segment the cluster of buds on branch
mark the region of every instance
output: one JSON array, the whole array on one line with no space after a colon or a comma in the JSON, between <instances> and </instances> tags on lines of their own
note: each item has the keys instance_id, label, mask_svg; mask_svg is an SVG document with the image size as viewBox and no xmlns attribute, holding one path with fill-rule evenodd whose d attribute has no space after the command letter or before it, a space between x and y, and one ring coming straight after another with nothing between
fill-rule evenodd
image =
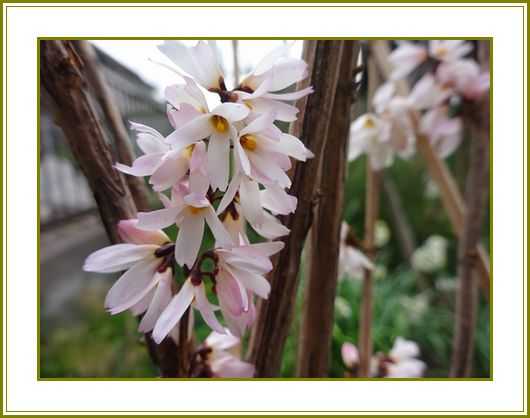
<instances>
[{"instance_id":1,"label":"cluster of buds on branch","mask_svg":"<svg viewBox=\"0 0 530 418\"><path fill-rule=\"evenodd\" d=\"M166 137L150 126L132 122L131 127L137 134L137 143L143 154L130 165L116 164L117 169L132 176L149 177L149 183L160 198L163 209L138 213L138 218L120 221L119 230L124 243L103 248L89 256L84 266L85 270L106 273L127 270L109 291L104 305L112 315L128 310L137 315L144 314L138 330L151 333L157 343L174 333L181 318L190 307L196 308L204 320L218 335L228 334L240 338L255 319L254 297L268 298L270 286L264 275L272 269L271 256L284 248L281 241L250 243L246 230L247 223L266 240L273 240L290 232L275 216L294 212L298 200L286 192L292 182L286 173L291 167L291 158L302 161L314 156L298 138L283 132L275 125L276 121L291 122L296 120L298 110L291 102L312 93L311 87L298 91L283 92L307 76L307 64L302 60L288 57L290 45L282 45L264 58L253 71L231 90L227 89L217 58L215 44L201 41L191 48L174 41L167 41L158 47L178 68L171 67L185 82L166 87L167 116L174 131ZM204 366L204 361L217 347L207 342L202 354L195 359L194 373L200 375L217 374L215 365ZM200 252L205 245L205 223L211 232L215 241L212 247ZM163 230L173 225L178 227L176 242L172 242ZM177 285L173 275L181 269L185 280ZM221 323L216 313L220 308L226 325ZM219 306L210 302L214 294Z\"/></svg>"},{"instance_id":2,"label":"cluster of buds on branch","mask_svg":"<svg viewBox=\"0 0 530 418\"><path fill-rule=\"evenodd\" d=\"M468 104L478 101L489 89L489 71L483 71L475 60L468 57L473 49L471 42L459 40L431 40L427 45L405 41L401 41L389 57L393 70L389 81L380 86L375 93L371 105L373 111L362 115L352 123L350 134L350 150L349 159L353 160L363 153L368 155L371 166L375 171L392 165L395 154L402 158L408 158L414 154L416 141L420 135L426 137L441 158L445 158L454 152L462 140L462 121L460 117ZM401 79L408 76L415 70L424 74L415 83L407 96L397 95L396 83Z\"/></svg>"}]
</instances>

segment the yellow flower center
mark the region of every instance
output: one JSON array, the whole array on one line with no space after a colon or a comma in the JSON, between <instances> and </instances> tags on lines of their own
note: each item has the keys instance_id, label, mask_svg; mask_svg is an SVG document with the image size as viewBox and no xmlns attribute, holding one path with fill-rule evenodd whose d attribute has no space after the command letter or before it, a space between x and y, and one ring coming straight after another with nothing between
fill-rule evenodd
<instances>
[{"instance_id":1,"label":"yellow flower center","mask_svg":"<svg viewBox=\"0 0 530 418\"><path fill-rule=\"evenodd\" d=\"M196 144L192 144L188 146L182 151L182 156L187 159L190 159L194 149L195 145Z\"/></svg>"},{"instance_id":2,"label":"yellow flower center","mask_svg":"<svg viewBox=\"0 0 530 418\"><path fill-rule=\"evenodd\" d=\"M188 206L188 208L192 215L196 215L203 211L205 209L204 207L200 207Z\"/></svg>"},{"instance_id":3,"label":"yellow flower center","mask_svg":"<svg viewBox=\"0 0 530 418\"><path fill-rule=\"evenodd\" d=\"M436 50L436 55L440 58L442 58L446 56L448 52L448 49L445 47L438 47Z\"/></svg>"},{"instance_id":4,"label":"yellow flower center","mask_svg":"<svg viewBox=\"0 0 530 418\"><path fill-rule=\"evenodd\" d=\"M252 135L243 135L240 139L241 144L246 150L253 151L255 150L257 146L257 142L256 138Z\"/></svg>"},{"instance_id":5,"label":"yellow flower center","mask_svg":"<svg viewBox=\"0 0 530 418\"><path fill-rule=\"evenodd\" d=\"M371 129L375 128L375 123L372 118L369 117L365 119L363 126L366 129Z\"/></svg>"},{"instance_id":6,"label":"yellow flower center","mask_svg":"<svg viewBox=\"0 0 530 418\"><path fill-rule=\"evenodd\" d=\"M224 118L220 116L216 115L213 115L210 120L215 130L220 133L225 133L228 129L229 125L228 121Z\"/></svg>"}]
</instances>

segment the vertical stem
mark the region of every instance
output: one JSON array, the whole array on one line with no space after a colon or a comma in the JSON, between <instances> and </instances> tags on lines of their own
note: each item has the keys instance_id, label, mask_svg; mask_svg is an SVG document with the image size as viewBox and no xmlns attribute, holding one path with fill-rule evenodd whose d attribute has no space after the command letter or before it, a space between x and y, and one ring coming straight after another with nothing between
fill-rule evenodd
<instances>
[{"instance_id":1,"label":"vertical stem","mask_svg":"<svg viewBox=\"0 0 530 418\"><path fill-rule=\"evenodd\" d=\"M369 377L370 373L370 365L372 354L372 326L373 304L373 272L365 269L362 287L360 314L359 343L360 364L359 365L359 377ZM373 170L367 160L366 175L366 194L365 217L364 245L370 258L374 260L374 237L375 223L377 219L379 210L380 177L381 173Z\"/></svg>"},{"instance_id":2,"label":"vertical stem","mask_svg":"<svg viewBox=\"0 0 530 418\"><path fill-rule=\"evenodd\" d=\"M477 263L481 261L481 256L477 249L480 239L489 185L489 101L488 97L477 103L470 103L464 110L464 118L470 128L471 133L470 160L470 165L466 182L466 199L467 209L464 220L463 232L459 244L458 255L459 259L458 271L459 285L456 297L456 313L452 363L450 373L451 377L469 377L472 372L475 333L478 302Z\"/></svg>"},{"instance_id":3,"label":"vertical stem","mask_svg":"<svg viewBox=\"0 0 530 418\"><path fill-rule=\"evenodd\" d=\"M343 41L318 40L305 43L305 57L314 56L314 60L309 60L311 78L300 85L305 87L309 82L314 86L315 92L307 98L302 121L294 125L294 133L302 125L301 138L307 147L313 151L316 157L302 164L295 164L291 191L298 199L298 205L295 214L286 217L285 224L292 231L285 239L286 246L276 259L276 266L270 276L271 288L270 298L261 304L250 345L249 358L256 365L256 377L272 377L279 373L284 345L291 325L293 310L295 305L301 254L305 239L312 221L313 209L317 193L317 186L316 182L320 165L320 161L332 115L332 108L337 87L340 61L342 55Z\"/></svg>"},{"instance_id":4,"label":"vertical stem","mask_svg":"<svg viewBox=\"0 0 530 418\"><path fill-rule=\"evenodd\" d=\"M403 206L402 200L395 182L391 176L386 174L382 178L382 187L389 205L390 213L393 225L403 258L410 262L413 254L416 248L416 243L413 231L406 213Z\"/></svg>"},{"instance_id":5,"label":"vertical stem","mask_svg":"<svg viewBox=\"0 0 530 418\"><path fill-rule=\"evenodd\" d=\"M365 270L363 279L360 310L359 341L359 377L369 377L370 373L370 365L372 354L372 325L373 303L373 275L371 270ZM379 204L380 182L381 173L376 171L371 167L369 159L367 157L366 164L365 216L364 235L364 246L370 258L374 260L375 250L374 246L375 226L379 211ZM380 78L373 58L371 56L368 61L368 102L371 103L376 89L380 83Z\"/></svg>"},{"instance_id":6,"label":"vertical stem","mask_svg":"<svg viewBox=\"0 0 530 418\"><path fill-rule=\"evenodd\" d=\"M232 40L233 63L234 85L234 86L238 86L239 84L240 75L239 58L239 41L236 39Z\"/></svg>"},{"instance_id":7,"label":"vertical stem","mask_svg":"<svg viewBox=\"0 0 530 418\"><path fill-rule=\"evenodd\" d=\"M322 164L320 176L320 198L311 232L310 259L310 270L307 280L298 349L297 375L303 377L326 377L328 373L334 314L334 306L338 272L338 262L344 190L345 173L353 91L353 67L359 54L359 41L345 41L341 64L338 87L333 106L334 123L329 129L325 148L322 158Z\"/></svg>"}]
</instances>

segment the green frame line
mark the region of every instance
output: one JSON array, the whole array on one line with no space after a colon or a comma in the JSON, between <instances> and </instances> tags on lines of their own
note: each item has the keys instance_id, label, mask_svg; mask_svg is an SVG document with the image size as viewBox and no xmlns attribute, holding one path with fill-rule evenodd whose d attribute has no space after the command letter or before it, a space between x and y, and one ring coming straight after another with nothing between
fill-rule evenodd
<instances>
[{"instance_id":1,"label":"green frame line","mask_svg":"<svg viewBox=\"0 0 530 418\"><path fill-rule=\"evenodd\" d=\"M449 0L445 3L456 3L452 5L444 5L432 6L423 4L416 5L384 5L376 3L393 3L398 1L375 1L373 6L360 5L352 6L329 6L307 5L307 3L321 3L315 0L304 2L294 0L293 3L306 3L295 6L269 5L265 4L232 6L205 5L201 3L222 3L217 0L209 1L194 1L197 5L150 6L138 5L104 5L102 0L94 0L98 5L77 6L69 5L24 5L24 1L6 3L5 22L7 36L7 9L18 7L46 8L53 7L68 8L73 7L77 8L94 7L118 8L125 7L138 8L142 7L151 8L180 8L184 7L195 8L201 7L216 8L239 7L252 8L261 7L280 8L289 8L304 7L311 8L378 7L385 8L422 7L473 8L479 6L461 5L456 5L457 0ZM114 40L140 40L191 39L195 40L206 39L228 40L232 39L249 40L272 40L285 39L290 40L325 39L448 39L490 40L490 76L492 82L493 76L493 37L430 37L426 38L416 37L358 37L354 38L340 37L293 37L216 37L212 38L190 37L38 37L37 42L38 65L40 62L39 45L41 40L59 39ZM493 279L491 275L490 295L490 378L471 378L467 379L447 378L391 379L363 378L350 379L340 378L310 379L293 378L211 379L215 381L314 381L318 380L331 381L434 381L493 381ZM40 225L37 232L37 261L38 281L37 298L38 308L37 329L39 346L37 350L37 381L156 381L160 382L173 381L188 381L193 380L204 381L204 379L118 378L40 378L40 372ZM379 412L386 413L395 412L428 413L440 411L299 411L173 411L41 411L51 413L95 412L100 413L104 412L117 413L145 412L212 413L216 412L229 413L298 413L321 413L352 413ZM490 145L490 269L493 269L493 230L492 226L493 214L493 158L492 154L493 142L493 87L491 83L490 118L490 134L492 139ZM37 115L37 122L38 136L37 151L40 156L40 71L37 67L37 86L38 92ZM492 7L507 8L511 7L524 8L524 5L484 5L484 3L498 3L493 0L482 2L473 1L473 3L480 3L482 7ZM0 230L4 231L3 213L5 209L6 219L5 231L6 235L6 245L8 228L7 221L7 209L2 195L2 208L0 212L2 216L2 223ZM500 413L505 412L523 412L521 411L442 411L447 413L463 412L467 413L480 412ZM37 157L37 185L38 197L40 197L40 161ZM2 186L4 178L3 173L4 156L2 147L0 154L2 161L0 162ZM7 105L6 107L6 118L0 121L0 125L3 129L5 123L7 138ZM5 412L30 413L42 412L37 410L17 411L9 411ZM523 256L530 254L525 244L523 236ZM523 110L528 117L528 112L523 94ZM528 86L523 72L523 84L528 94ZM2 6L2 36L4 28L4 10ZM525 39L522 45L528 55L528 46ZM37 216L40 216L40 202L38 198L37 205ZM7 66L5 70L6 79L5 92L7 101ZM0 353L4 354L4 343L3 338L0 347ZM6 198L7 196L7 171L8 163L6 157ZM519 0L512 3L528 4L526 1ZM4 64L3 60L0 74L4 75ZM334 3L352 3L344 0L339 0ZM523 307L525 294L528 298L528 288L523 294ZM528 372L528 364L525 356L523 360ZM280 0L272 0L266 3L280 3ZM236 0L231 3L246 3L242 0ZM3 271L4 261L3 256L0 262ZM163 0L158 3L173 3L167 0ZM55 3L68 3L64 0L60 0ZM131 3L140 3L140 0L132 0ZM530 158L530 153L527 146L527 158ZM7 245L6 247L6 272L7 270ZM523 375L523 388L525 392L525 380ZM4 408L4 396L0 405ZM5 157L8 153L6 140ZM6 60L8 43L6 38ZM2 361L1 370L4 371L4 365ZM7 363L6 365L6 384L7 382ZM3 42L0 50L3 54ZM0 91L4 92L4 83ZM3 332L3 320L0 328ZM2 315L3 313L3 297L2 298ZM528 180L525 176L523 184ZM6 386L6 402L7 400L7 384ZM527 194L527 204L530 202ZM6 294L8 293L6 279ZM7 312L7 297L6 299L6 314ZM6 322L6 337L7 335L7 320ZM527 224L527 233L530 232ZM3 287L0 291L3 296ZM523 165L525 156L523 152ZM376 416L388 416L386 415L372 415ZM523 213L523 225L525 220ZM12 4L20 3L16 6Z\"/></svg>"}]
</instances>

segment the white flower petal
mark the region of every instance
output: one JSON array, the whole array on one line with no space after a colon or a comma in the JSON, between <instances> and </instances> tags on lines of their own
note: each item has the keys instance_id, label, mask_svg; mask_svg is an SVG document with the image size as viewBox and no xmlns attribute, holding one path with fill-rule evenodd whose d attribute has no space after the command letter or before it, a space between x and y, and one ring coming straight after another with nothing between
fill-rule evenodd
<instances>
[{"instance_id":1,"label":"white flower petal","mask_svg":"<svg viewBox=\"0 0 530 418\"><path fill-rule=\"evenodd\" d=\"M231 265L226 268L236 279L240 281L243 286L247 289L252 291L257 295L265 299L267 299L271 289L270 283L264 277L254 273L244 270L232 265Z\"/></svg>"},{"instance_id":2,"label":"white flower petal","mask_svg":"<svg viewBox=\"0 0 530 418\"><path fill-rule=\"evenodd\" d=\"M180 320L190 305L194 297L194 293L193 286L188 278L184 283L180 290L174 297L162 313L157 321L153 330L152 337L157 344L160 344L162 341L170 332Z\"/></svg>"},{"instance_id":3,"label":"white flower petal","mask_svg":"<svg viewBox=\"0 0 530 418\"><path fill-rule=\"evenodd\" d=\"M148 308L139 325L138 330L139 332L146 333L152 330L161 314L170 302L172 297L171 286L172 279L173 277L171 268L167 268L165 272L156 274L157 285L153 296Z\"/></svg>"},{"instance_id":4,"label":"white flower petal","mask_svg":"<svg viewBox=\"0 0 530 418\"><path fill-rule=\"evenodd\" d=\"M182 266L185 265L189 268L192 267L197 257L202 242L204 230L204 217L200 214L186 214L179 225L179 229L175 247L175 258L178 264Z\"/></svg>"},{"instance_id":5,"label":"white flower petal","mask_svg":"<svg viewBox=\"0 0 530 418\"><path fill-rule=\"evenodd\" d=\"M151 175L155 171L159 165L164 155L164 154L156 153L158 154L147 154L142 156L138 158L134 161L132 166L128 166L120 163L115 163L115 168L122 172L130 175L142 177Z\"/></svg>"},{"instance_id":6,"label":"white flower petal","mask_svg":"<svg viewBox=\"0 0 530 418\"><path fill-rule=\"evenodd\" d=\"M205 115L202 115L195 118L172 133L166 138L166 142L174 147L174 151L179 151L199 140L209 137L213 130L213 126L210 121L211 117L210 113Z\"/></svg>"},{"instance_id":7,"label":"white flower petal","mask_svg":"<svg viewBox=\"0 0 530 418\"><path fill-rule=\"evenodd\" d=\"M141 261L136 264L121 276L111 288L107 294L105 301L105 306L113 315L124 311L130 308L139 302L156 284L155 272L156 268L160 262L158 259L152 258L145 261Z\"/></svg>"},{"instance_id":8,"label":"white flower petal","mask_svg":"<svg viewBox=\"0 0 530 418\"><path fill-rule=\"evenodd\" d=\"M252 224L261 225L263 222L263 211L260 199L260 193L258 183L243 175L240 184L239 192L241 209L244 217Z\"/></svg>"},{"instance_id":9,"label":"white flower petal","mask_svg":"<svg viewBox=\"0 0 530 418\"><path fill-rule=\"evenodd\" d=\"M215 107L210 113L216 115L223 117L230 122L236 122L241 120L248 116L250 110L245 105L238 103L223 103Z\"/></svg>"},{"instance_id":10,"label":"white flower petal","mask_svg":"<svg viewBox=\"0 0 530 418\"><path fill-rule=\"evenodd\" d=\"M206 324L213 330L219 333L224 333L225 331L224 327L220 324L215 315L214 310L211 305L206 296L204 284L202 283L198 286L194 286L195 304Z\"/></svg>"},{"instance_id":11,"label":"white flower petal","mask_svg":"<svg viewBox=\"0 0 530 418\"><path fill-rule=\"evenodd\" d=\"M167 156L153 173L148 182L153 185L153 189L158 192L166 190L170 188L184 177L188 170L189 166L188 160L182 157L177 153L172 153Z\"/></svg>"},{"instance_id":12,"label":"white flower petal","mask_svg":"<svg viewBox=\"0 0 530 418\"><path fill-rule=\"evenodd\" d=\"M218 218L215 212L211 206L206 208L204 212L204 217L216 241L216 245L225 246L229 246L234 244L230 235L221 222Z\"/></svg>"},{"instance_id":13,"label":"white flower petal","mask_svg":"<svg viewBox=\"0 0 530 418\"><path fill-rule=\"evenodd\" d=\"M269 210L274 214L279 214L286 215L295 211L297 204L297 198L286 193L284 189L276 185L272 184L265 186L265 189L260 191L260 200L263 207Z\"/></svg>"},{"instance_id":14,"label":"white flower petal","mask_svg":"<svg viewBox=\"0 0 530 418\"><path fill-rule=\"evenodd\" d=\"M117 244L100 249L88 256L84 264L83 269L87 271L105 273L117 272L129 268L140 260L147 259L153 256L155 251L160 246L152 244L139 245L133 244Z\"/></svg>"},{"instance_id":15,"label":"white flower petal","mask_svg":"<svg viewBox=\"0 0 530 418\"><path fill-rule=\"evenodd\" d=\"M218 189L222 191L226 190L228 183L230 163L230 139L223 135L212 134L209 141L208 148L207 161L208 175L212 190Z\"/></svg>"},{"instance_id":16,"label":"white flower petal","mask_svg":"<svg viewBox=\"0 0 530 418\"><path fill-rule=\"evenodd\" d=\"M221 214L228 206L233 200L235 196L238 191L242 176L239 174L233 175L233 177L228 187L221 200L217 209L217 215Z\"/></svg>"},{"instance_id":17,"label":"white flower petal","mask_svg":"<svg viewBox=\"0 0 530 418\"><path fill-rule=\"evenodd\" d=\"M182 209L181 207L169 207L171 208L166 208L149 212L138 212L138 227L142 229L151 230L157 230L165 228L175 223L178 215Z\"/></svg>"}]
</instances>

